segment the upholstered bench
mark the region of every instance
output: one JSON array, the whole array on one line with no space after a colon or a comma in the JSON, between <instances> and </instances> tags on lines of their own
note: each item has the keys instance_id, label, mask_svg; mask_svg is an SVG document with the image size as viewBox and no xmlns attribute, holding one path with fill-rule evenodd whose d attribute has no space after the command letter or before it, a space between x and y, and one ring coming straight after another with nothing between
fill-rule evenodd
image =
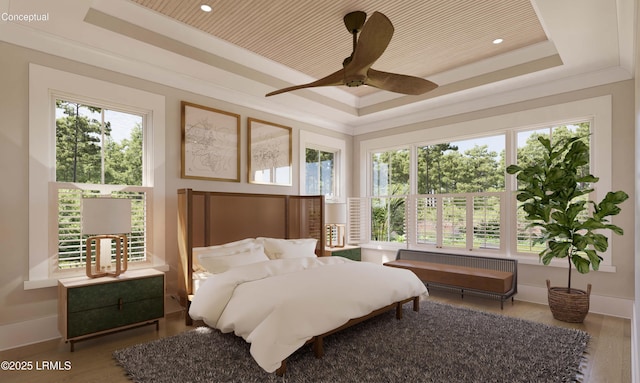
<instances>
[{"instance_id":1,"label":"upholstered bench","mask_svg":"<svg viewBox=\"0 0 640 383\"><path fill-rule=\"evenodd\" d=\"M517 261L512 259L485 257L427 252L402 249L398 251L396 260L384 263L385 266L408 269L412 271L428 286L451 288L459 290L463 298L465 292L479 294L499 298L501 302L501 309L505 300L517 294Z\"/></svg>"}]
</instances>

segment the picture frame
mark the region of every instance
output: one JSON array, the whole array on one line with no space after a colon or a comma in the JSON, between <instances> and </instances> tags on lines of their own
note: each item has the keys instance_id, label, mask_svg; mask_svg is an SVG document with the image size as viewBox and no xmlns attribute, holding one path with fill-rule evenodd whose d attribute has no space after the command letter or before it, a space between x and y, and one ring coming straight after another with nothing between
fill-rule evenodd
<instances>
[{"instance_id":1,"label":"picture frame","mask_svg":"<svg viewBox=\"0 0 640 383\"><path fill-rule=\"evenodd\" d=\"M286 186L292 186L292 128L277 124L253 118L248 118L248 182L258 184L266 184Z\"/></svg>"},{"instance_id":2,"label":"picture frame","mask_svg":"<svg viewBox=\"0 0 640 383\"><path fill-rule=\"evenodd\" d=\"M182 140L181 177L195 179L235 182L240 182L240 153L241 147L240 134L240 115L188 102L181 101L181 136Z\"/></svg>"}]
</instances>

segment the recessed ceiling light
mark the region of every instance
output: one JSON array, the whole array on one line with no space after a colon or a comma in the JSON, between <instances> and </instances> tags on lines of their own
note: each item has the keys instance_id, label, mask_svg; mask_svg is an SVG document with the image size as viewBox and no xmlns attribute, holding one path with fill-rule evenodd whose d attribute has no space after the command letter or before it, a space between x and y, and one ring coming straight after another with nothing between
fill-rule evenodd
<instances>
[{"instance_id":1,"label":"recessed ceiling light","mask_svg":"<svg viewBox=\"0 0 640 383\"><path fill-rule=\"evenodd\" d=\"M200 9L205 12L210 12L212 11L212 7L206 4L204 4L200 6Z\"/></svg>"},{"instance_id":2,"label":"recessed ceiling light","mask_svg":"<svg viewBox=\"0 0 640 383\"><path fill-rule=\"evenodd\" d=\"M493 44L499 44L503 42L503 39L502 38L498 38L494 40L493 39Z\"/></svg>"}]
</instances>

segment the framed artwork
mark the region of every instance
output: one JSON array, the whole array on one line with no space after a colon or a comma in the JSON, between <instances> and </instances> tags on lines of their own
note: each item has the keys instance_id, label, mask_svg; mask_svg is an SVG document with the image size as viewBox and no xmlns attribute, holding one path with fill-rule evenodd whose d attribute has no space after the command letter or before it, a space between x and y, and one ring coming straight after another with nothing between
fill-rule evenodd
<instances>
[{"instance_id":1,"label":"framed artwork","mask_svg":"<svg viewBox=\"0 0 640 383\"><path fill-rule=\"evenodd\" d=\"M182 101L181 108L182 142L181 177L186 178L235 182L240 182L240 115Z\"/></svg>"},{"instance_id":2,"label":"framed artwork","mask_svg":"<svg viewBox=\"0 0 640 383\"><path fill-rule=\"evenodd\" d=\"M284 185L288 186L292 185L292 128L252 118L248 118L248 182L253 183L280 185Z\"/></svg>"}]
</instances>

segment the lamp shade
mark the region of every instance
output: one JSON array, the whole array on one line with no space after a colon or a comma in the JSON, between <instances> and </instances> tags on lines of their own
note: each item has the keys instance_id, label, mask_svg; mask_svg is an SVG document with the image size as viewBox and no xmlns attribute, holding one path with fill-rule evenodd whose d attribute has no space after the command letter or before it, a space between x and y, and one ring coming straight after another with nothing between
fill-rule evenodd
<instances>
[{"instance_id":1,"label":"lamp shade","mask_svg":"<svg viewBox=\"0 0 640 383\"><path fill-rule=\"evenodd\" d=\"M120 198L83 198L82 203L82 234L97 235L107 235L128 233L131 232L131 200Z\"/></svg>"},{"instance_id":2,"label":"lamp shade","mask_svg":"<svg viewBox=\"0 0 640 383\"><path fill-rule=\"evenodd\" d=\"M345 224L347 220L346 213L346 204L342 203L329 203L325 205L325 224Z\"/></svg>"}]
</instances>

